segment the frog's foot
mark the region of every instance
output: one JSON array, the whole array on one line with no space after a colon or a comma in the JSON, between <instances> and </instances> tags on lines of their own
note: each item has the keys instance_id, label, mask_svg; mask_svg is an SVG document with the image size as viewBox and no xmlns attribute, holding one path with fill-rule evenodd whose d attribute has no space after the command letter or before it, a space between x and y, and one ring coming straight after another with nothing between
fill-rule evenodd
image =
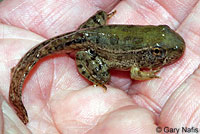
<instances>
[{"instance_id":1,"label":"frog's foot","mask_svg":"<svg viewBox=\"0 0 200 134\"><path fill-rule=\"evenodd\" d=\"M78 30L86 28L92 28L97 27L103 25L105 25L108 18L108 14L104 11L100 10L101 11L97 11L96 14L95 14L92 16L82 24L79 26Z\"/></svg>"},{"instance_id":2,"label":"frog's foot","mask_svg":"<svg viewBox=\"0 0 200 134\"><path fill-rule=\"evenodd\" d=\"M103 88L105 93L107 91L107 87L103 84L97 83L98 84L94 84L94 86L99 86Z\"/></svg>"},{"instance_id":3,"label":"frog's foot","mask_svg":"<svg viewBox=\"0 0 200 134\"><path fill-rule=\"evenodd\" d=\"M130 74L131 72L131 78L137 80L146 80L154 78L161 78L154 73L156 73L160 71L160 69L152 70L152 69L149 71L141 71L138 67L132 66L131 69Z\"/></svg>"},{"instance_id":4,"label":"frog's foot","mask_svg":"<svg viewBox=\"0 0 200 134\"><path fill-rule=\"evenodd\" d=\"M107 21L109 19L116 14L117 11L115 9L114 11L108 14L107 15Z\"/></svg>"},{"instance_id":5,"label":"frog's foot","mask_svg":"<svg viewBox=\"0 0 200 134\"><path fill-rule=\"evenodd\" d=\"M112 12L108 14L104 11L100 10L98 11L92 16L82 24L79 26L78 30L86 28L92 28L104 25L106 25L107 20L111 18L116 12L116 10L115 10Z\"/></svg>"},{"instance_id":6,"label":"frog's foot","mask_svg":"<svg viewBox=\"0 0 200 134\"><path fill-rule=\"evenodd\" d=\"M94 51L88 50L86 51L80 51L76 53L76 61L78 70L84 77L90 81L95 85L96 85L100 86L104 88L104 91L108 90L107 89L105 85L109 80L110 79L110 75L108 71L109 68L108 67L102 60Z\"/></svg>"}]
</instances>

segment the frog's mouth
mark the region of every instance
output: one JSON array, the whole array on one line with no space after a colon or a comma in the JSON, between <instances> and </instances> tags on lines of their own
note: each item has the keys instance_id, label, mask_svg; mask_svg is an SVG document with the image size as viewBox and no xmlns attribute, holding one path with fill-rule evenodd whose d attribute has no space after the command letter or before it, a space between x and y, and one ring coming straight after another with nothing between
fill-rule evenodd
<instances>
[{"instance_id":1,"label":"frog's mouth","mask_svg":"<svg viewBox=\"0 0 200 134\"><path fill-rule=\"evenodd\" d=\"M166 57L163 62L163 66L165 66L170 65L174 63L179 59L180 59L180 57L174 56L169 56L171 57Z\"/></svg>"},{"instance_id":2,"label":"frog's mouth","mask_svg":"<svg viewBox=\"0 0 200 134\"><path fill-rule=\"evenodd\" d=\"M163 65L167 65L169 63L170 59L167 57L166 57L163 62Z\"/></svg>"}]
</instances>

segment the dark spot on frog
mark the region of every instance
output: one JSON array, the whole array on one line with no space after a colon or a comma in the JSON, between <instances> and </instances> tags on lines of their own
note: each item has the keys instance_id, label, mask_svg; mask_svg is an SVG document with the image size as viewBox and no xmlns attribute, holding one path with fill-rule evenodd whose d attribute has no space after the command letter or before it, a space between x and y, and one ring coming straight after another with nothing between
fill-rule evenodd
<instances>
[{"instance_id":1,"label":"dark spot on frog","mask_svg":"<svg viewBox=\"0 0 200 134\"><path fill-rule=\"evenodd\" d=\"M103 72L103 76L108 76L108 73L107 72Z\"/></svg>"},{"instance_id":2,"label":"dark spot on frog","mask_svg":"<svg viewBox=\"0 0 200 134\"><path fill-rule=\"evenodd\" d=\"M96 60L96 57L92 56L91 59L92 60Z\"/></svg>"},{"instance_id":3,"label":"dark spot on frog","mask_svg":"<svg viewBox=\"0 0 200 134\"><path fill-rule=\"evenodd\" d=\"M96 54L94 50L90 49L88 50L89 54L90 54L94 56L96 56Z\"/></svg>"},{"instance_id":4,"label":"dark spot on frog","mask_svg":"<svg viewBox=\"0 0 200 134\"><path fill-rule=\"evenodd\" d=\"M89 62L91 61L86 60L85 62L87 63L85 63L87 68L89 66Z\"/></svg>"},{"instance_id":5,"label":"dark spot on frog","mask_svg":"<svg viewBox=\"0 0 200 134\"><path fill-rule=\"evenodd\" d=\"M72 42L74 45L73 41L68 41L70 42L65 42L63 48L67 46L72 45Z\"/></svg>"},{"instance_id":6,"label":"dark spot on frog","mask_svg":"<svg viewBox=\"0 0 200 134\"><path fill-rule=\"evenodd\" d=\"M102 67L99 63L98 69L99 68L100 71L102 69Z\"/></svg>"},{"instance_id":7,"label":"dark spot on frog","mask_svg":"<svg viewBox=\"0 0 200 134\"><path fill-rule=\"evenodd\" d=\"M92 73L93 77L96 77L97 75L96 71L93 71Z\"/></svg>"},{"instance_id":8,"label":"dark spot on frog","mask_svg":"<svg viewBox=\"0 0 200 134\"><path fill-rule=\"evenodd\" d=\"M122 55L118 55L120 56L117 56L117 60L121 61L123 56Z\"/></svg>"},{"instance_id":9,"label":"dark spot on frog","mask_svg":"<svg viewBox=\"0 0 200 134\"><path fill-rule=\"evenodd\" d=\"M131 37L129 36L125 36L124 40L131 40Z\"/></svg>"},{"instance_id":10,"label":"dark spot on frog","mask_svg":"<svg viewBox=\"0 0 200 134\"><path fill-rule=\"evenodd\" d=\"M125 28L122 28L123 33L124 32L128 32L129 30L130 29L123 27Z\"/></svg>"},{"instance_id":11,"label":"dark spot on frog","mask_svg":"<svg viewBox=\"0 0 200 134\"><path fill-rule=\"evenodd\" d=\"M84 67L80 64L76 66L79 68L83 68Z\"/></svg>"},{"instance_id":12,"label":"dark spot on frog","mask_svg":"<svg viewBox=\"0 0 200 134\"><path fill-rule=\"evenodd\" d=\"M86 72L84 71L82 71L83 76Z\"/></svg>"},{"instance_id":13,"label":"dark spot on frog","mask_svg":"<svg viewBox=\"0 0 200 134\"><path fill-rule=\"evenodd\" d=\"M56 48L54 49L59 50L63 50L64 46L62 45L58 45L54 47Z\"/></svg>"},{"instance_id":14,"label":"dark spot on frog","mask_svg":"<svg viewBox=\"0 0 200 134\"><path fill-rule=\"evenodd\" d=\"M110 39L110 44L113 45L118 44L118 42L119 38L116 36L111 36Z\"/></svg>"},{"instance_id":15,"label":"dark spot on frog","mask_svg":"<svg viewBox=\"0 0 200 134\"><path fill-rule=\"evenodd\" d=\"M139 44L143 42L143 38L135 37L134 36L133 41L135 44Z\"/></svg>"},{"instance_id":16,"label":"dark spot on frog","mask_svg":"<svg viewBox=\"0 0 200 134\"><path fill-rule=\"evenodd\" d=\"M96 38L96 43L99 44L100 40L99 42L99 38Z\"/></svg>"}]
</instances>

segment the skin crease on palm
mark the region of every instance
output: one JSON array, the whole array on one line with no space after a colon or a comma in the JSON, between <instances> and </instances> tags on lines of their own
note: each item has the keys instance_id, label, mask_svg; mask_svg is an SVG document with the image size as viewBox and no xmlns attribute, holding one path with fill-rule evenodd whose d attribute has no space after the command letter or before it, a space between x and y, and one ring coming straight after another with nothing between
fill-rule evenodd
<instances>
[{"instance_id":1,"label":"skin crease on palm","mask_svg":"<svg viewBox=\"0 0 200 134\"><path fill-rule=\"evenodd\" d=\"M200 18L200 2L197 0L184 0L180 1L176 0L161 1L137 0L122 1L112 0L96 0L92 1L80 0L74 1L66 0L50 1L34 0L30 1L20 0L15 0L11 2L4 0L0 5L0 71L1 110L0 127L1 133L21 133L27 134L31 133L50 134L108 134L112 133L116 134L129 133L127 134L144 133L154 133L157 126L174 128L189 127L199 127L200 106L200 92L199 87L200 73L198 68L200 61L200 50L199 46L200 42ZM108 11L117 10L117 13L109 20L108 24L162 24L166 24L177 31L184 39L186 43L186 50L184 55L179 61L172 65L163 68L158 74L162 78L140 82L131 80L128 72L111 71L112 77L108 86L108 90L105 94L102 88L93 86L78 73L73 57L73 54L69 56L65 55L56 55L42 59L31 72L25 82L23 90L23 101L28 113L30 121L26 126L18 119L13 110L8 107L8 95L10 80L10 70L29 49L47 38L74 30L89 17L95 13L99 8Z\"/></svg>"}]
</instances>

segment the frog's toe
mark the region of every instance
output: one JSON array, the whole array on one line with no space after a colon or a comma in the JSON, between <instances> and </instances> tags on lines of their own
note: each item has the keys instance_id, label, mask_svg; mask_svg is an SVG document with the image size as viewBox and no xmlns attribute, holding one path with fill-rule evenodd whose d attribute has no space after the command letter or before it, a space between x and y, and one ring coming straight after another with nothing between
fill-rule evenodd
<instances>
[{"instance_id":1,"label":"frog's toe","mask_svg":"<svg viewBox=\"0 0 200 134\"><path fill-rule=\"evenodd\" d=\"M160 78L160 77L154 74L149 76L150 80L152 78Z\"/></svg>"},{"instance_id":2,"label":"frog's toe","mask_svg":"<svg viewBox=\"0 0 200 134\"><path fill-rule=\"evenodd\" d=\"M99 86L103 88L103 89L105 93L107 91L107 87L103 84L96 83L98 84L94 84L94 86Z\"/></svg>"},{"instance_id":3,"label":"frog's toe","mask_svg":"<svg viewBox=\"0 0 200 134\"><path fill-rule=\"evenodd\" d=\"M131 69L130 74L131 72L131 78L137 80L146 80L154 78L158 78L160 77L155 74L156 73L160 70L159 69L155 70L145 71L141 71L140 68L133 66Z\"/></svg>"}]
</instances>

